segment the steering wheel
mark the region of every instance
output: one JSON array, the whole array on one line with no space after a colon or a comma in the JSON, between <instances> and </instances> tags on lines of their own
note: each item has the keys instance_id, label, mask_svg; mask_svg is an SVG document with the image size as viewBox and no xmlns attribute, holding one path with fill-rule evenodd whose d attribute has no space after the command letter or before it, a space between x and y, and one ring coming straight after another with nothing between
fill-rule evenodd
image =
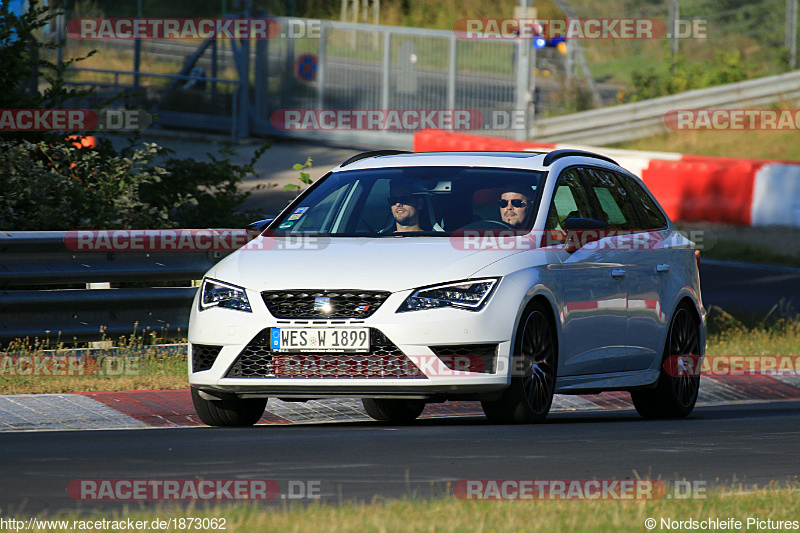
<instances>
[{"instance_id":1,"label":"steering wheel","mask_svg":"<svg viewBox=\"0 0 800 533\"><path fill-rule=\"evenodd\" d=\"M485 219L469 223L459 228L463 230L474 229L513 229L513 227L507 223L500 221L492 219Z\"/></svg>"}]
</instances>

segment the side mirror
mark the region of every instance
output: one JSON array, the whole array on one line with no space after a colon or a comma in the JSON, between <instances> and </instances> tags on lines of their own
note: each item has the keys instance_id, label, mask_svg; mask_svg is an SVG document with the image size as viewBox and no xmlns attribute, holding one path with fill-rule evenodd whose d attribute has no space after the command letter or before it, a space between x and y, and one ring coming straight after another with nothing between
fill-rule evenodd
<instances>
[{"instance_id":1,"label":"side mirror","mask_svg":"<svg viewBox=\"0 0 800 533\"><path fill-rule=\"evenodd\" d=\"M274 219L274 217L256 221L251 223L246 227L246 231L248 236L248 241L252 240L262 234L263 232L269 225Z\"/></svg>"},{"instance_id":2,"label":"side mirror","mask_svg":"<svg viewBox=\"0 0 800 533\"><path fill-rule=\"evenodd\" d=\"M564 250L569 253L573 253L588 243L596 241L606 236L608 232L602 230L609 230L609 224L600 220L580 218L568 218L564 221L563 226L566 231Z\"/></svg>"},{"instance_id":3,"label":"side mirror","mask_svg":"<svg viewBox=\"0 0 800 533\"><path fill-rule=\"evenodd\" d=\"M256 221L249 224L246 228L249 231L253 230L254 231L262 231L266 229L266 227L276 218L268 218Z\"/></svg>"},{"instance_id":4,"label":"side mirror","mask_svg":"<svg viewBox=\"0 0 800 533\"><path fill-rule=\"evenodd\" d=\"M564 229L568 231L591 230L607 229L610 227L608 223L599 220L582 218L567 218L563 225Z\"/></svg>"}]
</instances>

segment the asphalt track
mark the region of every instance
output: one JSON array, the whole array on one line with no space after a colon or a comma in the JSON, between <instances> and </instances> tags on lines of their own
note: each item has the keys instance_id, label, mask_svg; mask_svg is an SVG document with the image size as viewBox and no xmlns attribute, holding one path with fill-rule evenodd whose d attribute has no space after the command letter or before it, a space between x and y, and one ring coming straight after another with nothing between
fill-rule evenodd
<instances>
[{"instance_id":1,"label":"asphalt track","mask_svg":"<svg viewBox=\"0 0 800 533\"><path fill-rule=\"evenodd\" d=\"M781 316L800 314L800 268L784 266L764 265L705 259L701 256L701 290L704 303L707 308L713 305L718 306L727 311L745 311L761 319L771 311Z\"/></svg>"},{"instance_id":2,"label":"asphalt track","mask_svg":"<svg viewBox=\"0 0 800 533\"><path fill-rule=\"evenodd\" d=\"M764 484L796 480L800 472L800 402L795 394L783 396L794 400L768 401L781 384L764 383L759 397L751 379L747 381L748 392L733 393L733 382L711 382L709 400L696 408L690 419L675 421L644 421L625 404L608 402L602 409L577 407L554 411L545 424L528 426L497 426L489 424L476 408L439 413L437 417L422 419L411 426L393 426L347 417L321 423L282 412L288 418L252 428L163 427L156 429L113 429L69 431L10 431L0 433L3 481L0 485L0 512L6 516L23 516L66 509L95 510L158 505L152 502L105 502L75 501L65 492L69 481L83 479L269 479L278 482L281 496L290 496L290 482L311 485L322 499L333 503L349 500L371 501L375 498L450 494L452 483L462 479L616 479L644 478L701 482L709 488L719 484ZM764 314L777 305L785 308L800 291L800 269L751 265L734 265L705 260L701 269L705 304L745 309ZM585 397L558 397L579 402ZM800 381L787 384L800 391ZM267 506L281 503L280 497Z\"/></svg>"},{"instance_id":3,"label":"asphalt track","mask_svg":"<svg viewBox=\"0 0 800 533\"><path fill-rule=\"evenodd\" d=\"M699 407L688 420L646 422L632 411L556 413L543 425L495 426L478 416L421 420L407 427L364 422L317 425L274 425L245 428L183 428L179 429L11 433L2 435L3 482L0 486L0 507L4 513L19 516L63 509L108 510L122 506L118 503L76 502L68 497L65 488L74 479L220 479L243 478L276 480L285 495L289 482L318 482L316 493L325 501L371 501L376 497L432 496L450 493L450 484L462 479L636 479L687 480L709 489L717 485L737 483L762 485L793 480L800 472L800 401ZM135 508L153 503L124 503Z\"/></svg>"}]
</instances>

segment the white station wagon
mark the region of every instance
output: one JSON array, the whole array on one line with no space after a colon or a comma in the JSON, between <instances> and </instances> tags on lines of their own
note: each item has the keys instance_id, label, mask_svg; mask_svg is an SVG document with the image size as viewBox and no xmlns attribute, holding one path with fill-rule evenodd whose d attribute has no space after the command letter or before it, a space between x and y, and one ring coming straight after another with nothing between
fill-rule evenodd
<instances>
[{"instance_id":1,"label":"white station wagon","mask_svg":"<svg viewBox=\"0 0 800 533\"><path fill-rule=\"evenodd\" d=\"M693 410L700 380L678 356L702 357L706 334L695 245L681 235L639 179L602 155L576 150L546 152L368 152L351 158L313 184L268 225L264 233L208 270L191 311L189 331L191 391L197 414L207 425L250 426L262 417L269 397L292 401L339 397L361 398L366 411L373 419L400 423L414 420L428 403L461 400L479 400L488 419L498 423L539 422L546 418L555 394L584 394L610 390L629 391L637 411L644 417L685 417Z\"/></svg>"}]
</instances>

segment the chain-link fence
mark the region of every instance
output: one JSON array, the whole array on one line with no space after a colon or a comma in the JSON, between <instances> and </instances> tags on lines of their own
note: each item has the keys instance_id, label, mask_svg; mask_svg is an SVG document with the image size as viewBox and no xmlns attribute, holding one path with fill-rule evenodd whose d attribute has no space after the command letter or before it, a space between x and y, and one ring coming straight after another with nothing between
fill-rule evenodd
<instances>
[{"instance_id":1,"label":"chain-link fence","mask_svg":"<svg viewBox=\"0 0 800 533\"><path fill-rule=\"evenodd\" d=\"M98 49L95 55L77 64L68 76L71 82L96 86L98 103L124 89L140 92L136 104L162 114L183 113L182 125L227 129L235 133L283 133L270 122L276 110L477 110L487 118L500 115L508 126L514 114L522 114L528 128L534 119L717 84L783 72L791 67L797 0L662 0L643 2L631 0L541 0L554 3L566 19L651 19L664 30L653 38L622 38L568 39L564 47L546 47L533 51L532 40L468 40L456 38L454 30L435 30L277 18L277 35L291 35L291 25L316 23L318 32L241 43L234 40L78 40L67 37L63 57L76 57ZM130 12L101 13L87 3L67 13L63 19L131 17ZM489 124L482 133L523 139L527 131ZM523 71L523 48L537 59L528 76ZM65 35L64 23L52 31L56 38ZM192 119L190 115L202 115L206 119Z\"/></svg>"}]
</instances>

